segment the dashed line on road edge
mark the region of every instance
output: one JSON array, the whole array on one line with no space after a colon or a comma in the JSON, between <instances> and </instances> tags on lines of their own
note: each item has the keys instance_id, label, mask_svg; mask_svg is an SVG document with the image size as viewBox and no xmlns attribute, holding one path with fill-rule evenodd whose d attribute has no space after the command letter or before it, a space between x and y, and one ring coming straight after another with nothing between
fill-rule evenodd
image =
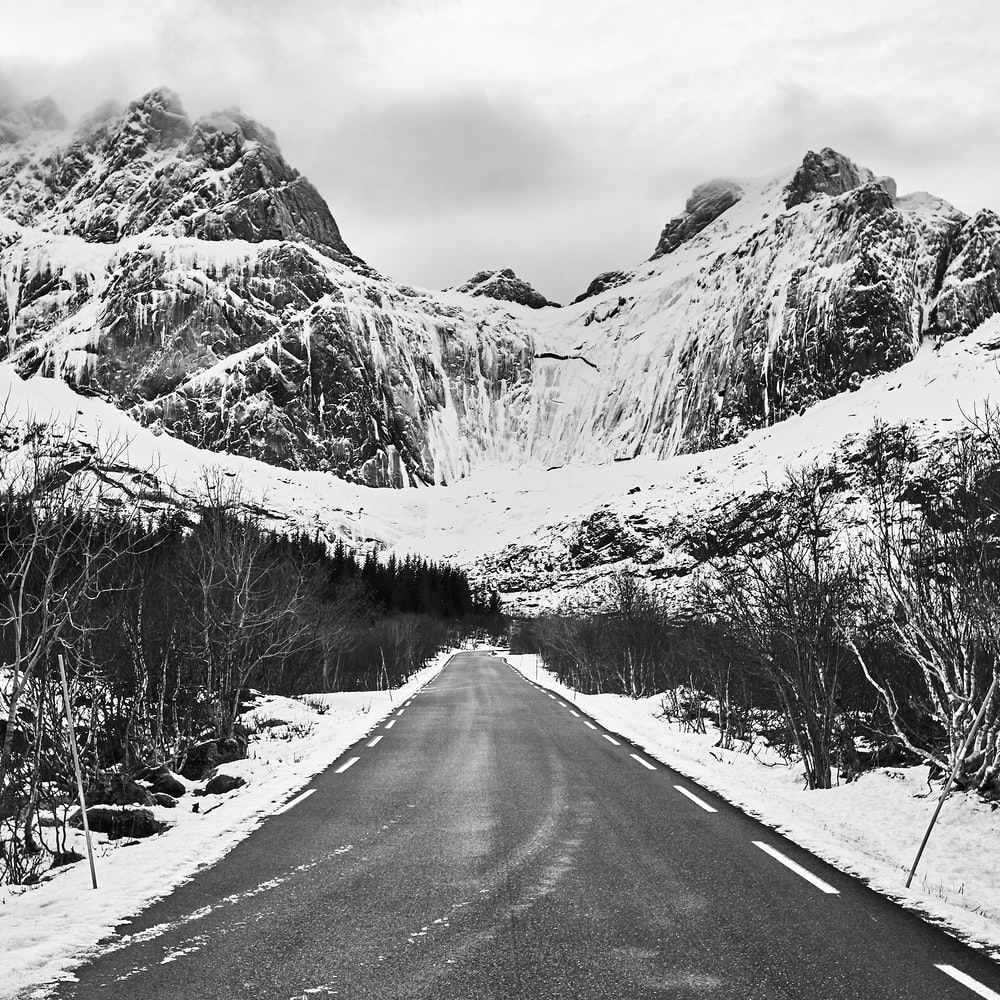
<instances>
[{"instance_id":1,"label":"dashed line on road edge","mask_svg":"<svg viewBox=\"0 0 1000 1000\"><path fill-rule=\"evenodd\" d=\"M935 964L936 968L978 995L986 1000L1000 1000L999 994L953 966L944 964Z\"/></svg>"},{"instance_id":2,"label":"dashed line on road edge","mask_svg":"<svg viewBox=\"0 0 1000 1000\"><path fill-rule=\"evenodd\" d=\"M317 789L311 788L287 802L274 811L272 815L279 815L290 810L314 793Z\"/></svg>"},{"instance_id":3,"label":"dashed line on road edge","mask_svg":"<svg viewBox=\"0 0 1000 1000\"><path fill-rule=\"evenodd\" d=\"M375 746L383 739L383 735L379 734L366 744L370 748Z\"/></svg>"},{"instance_id":4,"label":"dashed line on road edge","mask_svg":"<svg viewBox=\"0 0 1000 1000\"><path fill-rule=\"evenodd\" d=\"M355 756L350 759L339 767L335 769L335 773L342 773L359 761L361 757Z\"/></svg>"},{"instance_id":5,"label":"dashed line on road edge","mask_svg":"<svg viewBox=\"0 0 1000 1000\"><path fill-rule=\"evenodd\" d=\"M603 738L611 743L616 746L620 746L621 744L619 741L607 734L602 734Z\"/></svg>"},{"instance_id":6,"label":"dashed line on road edge","mask_svg":"<svg viewBox=\"0 0 1000 1000\"><path fill-rule=\"evenodd\" d=\"M584 719L584 724L586 725L593 730L597 730L597 726L588 720Z\"/></svg>"},{"instance_id":7,"label":"dashed line on road edge","mask_svg":"<svg viewBox=\"0 0 1000 1000\"><path fill-rule=\"evenodd\" d=\"M657 770L656 766L635 753L631 753L630 757L649 770Z\"/></svg>"},{"instance_id":8,"label":"dashed line on road edge","mask_svg":"<svg viewBox=\"0 0 1000 1000\"><path fill-rule=\"evenodd\" d=\"M387 730L391 729L395 724L396 719L393 719L386 723L385 724L384 728Z\"/></svg>"},{"instance_id":9,"label":"dashed line on road edge","mask_svg":"<svg viewBox=\"0 0 1000 1000\"><path fill-rule=\"evenodd\" d=\"M702 800L702 799L681 785L674 785L674 788L705 811L711 813L716 813L719 811Z\"/></svg>"},{"instance_id":10,"label":"dashed line on road edge","mask_svg":"<svg viewBox=\"0 0 1000 1000\"><path fill-rule=\"evenodd\" d=\"M768 844L761 841L752 841L753 844L787 868L822 891L827 894L840 894L838 890Z\"/></svg>"}]
</instances>

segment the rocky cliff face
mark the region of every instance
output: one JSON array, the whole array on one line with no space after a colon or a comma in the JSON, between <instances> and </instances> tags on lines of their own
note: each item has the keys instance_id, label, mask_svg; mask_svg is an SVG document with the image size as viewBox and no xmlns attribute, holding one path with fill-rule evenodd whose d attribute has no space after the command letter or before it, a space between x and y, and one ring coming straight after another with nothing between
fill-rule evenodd
<instances>
[{"instance_id":1,"label":"rocky cliff face","mask_svg":"<svg viewBox=\"0 0 1000 1000\"><path fill-rule=\"evenodd\" d=\"M952 236L939 294L933 306L931 324L936 335L943 339L968 335L986 320L1000 311L1000 218L992 211L982 210L966 221Z\"/></svg>"},{"instance_id":2,"label":"rocky cliff face","mask_svg":"<svg viewBox=\"0 0 1000 1000\"><path fill-rule=\"evenodd\" d=\"M481 317L382 279L348 250L326 205L309 183L283 161L272 133L235 110L191 123L170 92L155 91L121 111L104 107L69 134L54 117L11 113L18 135L0 149L0 324L3 354L25 374L57 375L81 390L101 394L140 419L198 444L295 468L317 468L374 486L447 481L464 474L507 426L491 416L501 393L515 392L530 373L534 345L504 315ZM468 443L459 427L471 423Z\"/></svg>"},{"instance_id":3,"label":"rocky cliff face","mask_svg":"<svg viewBox=\"0 0 1000 1000\"><path fill-rule=\"evenodd\" d=\"M50 103L8 112L0 123L0 352L24 374L55 375L126 410L136 419L205 447L381 486L451 482L486 464L594 462L697 450L731 442L911 360L922 339L963 337L1000 309L1000 222L988 211L970 218L929 195L896 196L895 185L828 149L808 154L794 173L762 181L713 181L696 189L682 214L668 222L650 262L599 277L574 305L557 309L509 270L479 273L461 288L443 293L418 291L380 276L350 251L320 194L284 160L271 131L234 110L191 122L174 94L160 89L122 109L104 107L71 132Z\"/></svg>"},{"instance_id":4,"label":"rocky cliff face","mask_svg":"<svg viewBox=\"0 0 1000 1000\"><path fill-rule=\"evenodd\" d=\"M584 320L579 353L605 359L602 378L582 408L597 412L602 391L610 405L599 417L608 436L627 442L618 457L705 449L738 440L749 430L782 420L823 399L856 387L866 378L909 362L924 336L940 337L947 328L966 333L996 310L992 264L998 241L988 218L969 220L942 200L922 195L898 199L891 178L879 178L827 149L808 156L791 178L705 185L690 198L687 212L668 223L654 258L626 282L596 297Z\"/></svg>"}]
</instances>

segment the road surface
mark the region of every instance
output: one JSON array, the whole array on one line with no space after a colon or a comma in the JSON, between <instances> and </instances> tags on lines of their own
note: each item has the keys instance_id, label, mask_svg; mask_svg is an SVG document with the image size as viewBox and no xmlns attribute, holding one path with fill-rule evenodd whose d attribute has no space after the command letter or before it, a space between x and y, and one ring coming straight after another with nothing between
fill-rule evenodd
<instances>
[{"instance_id":1,"label":"road surface","mask_svg":"<svg viewBox=\"0 0 1000 1000\"><path fill-rule=\"evenodd\" d=\"M716 998L786 1000L967 1000L1000 995L1000 967L820 861L637 750L492 656L462 652L411 701L348 752L223 859L120 928L95 960L78 970L79 981L55 986L54 998L156 1000L296 1000L410 998L426 1000Z\"/></svg>"}]
</instances>

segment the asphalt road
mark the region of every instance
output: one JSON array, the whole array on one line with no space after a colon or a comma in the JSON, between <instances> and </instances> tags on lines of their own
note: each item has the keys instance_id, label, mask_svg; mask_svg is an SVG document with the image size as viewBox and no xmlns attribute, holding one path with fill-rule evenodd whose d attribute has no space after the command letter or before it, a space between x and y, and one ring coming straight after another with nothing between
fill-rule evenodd
<instances>
[{"instance_id":1,"label":"asphalt road","mask_svg":"<svg viewBox=\"0 0 1000 1000\"><path fill-rule=\"evenodd\" d=\"M565 702L543 692L496 658L463 652L409 704L310 783L311 793L261 827L219 862L117 930L98 958L79 970L79 982L55 987L55 998L322 1000L327 997L562 1000L676 998L847 1000L974 998L1000 992L1000 967L823 863L602 729ZM788 867L769 850L799 865L817 884Z\"/></svg>"}]
</instances>

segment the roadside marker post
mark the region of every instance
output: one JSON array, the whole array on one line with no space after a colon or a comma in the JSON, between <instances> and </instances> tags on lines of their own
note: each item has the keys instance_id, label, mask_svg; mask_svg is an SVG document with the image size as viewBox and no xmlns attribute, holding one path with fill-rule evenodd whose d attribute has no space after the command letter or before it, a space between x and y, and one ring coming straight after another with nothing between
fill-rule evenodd
<instances>
[{"instance_id":1,"label":"roadside marker post","mask_svg":"<svg viewBox=\"0 0 1000 1000\"><path fill-rule=\"evenodd\" d=\"M69 736L70 747L74 763L83 828L85 835L90 870L93 887L96 891L98 886L90 831L80 765L67 679L62 652L57 657L61 678Z\"/></svg>"},{"instance_id":2,"label":"roadside marker post","mask_svg":"<svg viewBox=\"0 0 1000 1000\"><path fill-rule=\"evenodd\" d=\"M1000 676L995 674L987 694L968 734L961 752L955 760L950 774L944 787L914 860L905 884L905 888L909 889L915 872L945 801L950 792L960 767L968 754L977 731L994 696Z\"/></svg>"}]
</instances>

